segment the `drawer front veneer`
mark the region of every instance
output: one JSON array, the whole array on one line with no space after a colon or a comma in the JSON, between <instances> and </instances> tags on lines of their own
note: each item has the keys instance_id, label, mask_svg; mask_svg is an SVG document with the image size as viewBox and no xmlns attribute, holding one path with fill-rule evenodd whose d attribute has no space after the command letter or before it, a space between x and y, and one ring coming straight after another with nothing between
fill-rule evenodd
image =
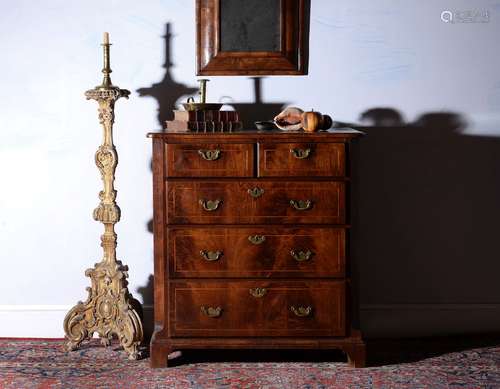
<instances>
[{"instance_id":1,"label":"drawer front veneer","mask_svg":"<svg viewBox=\"0 0 500 389\"><path fill-rule=\"evenodd\" d=\"M170 336L219 336L345 336L345 281L247 281L231 282L204 280L202 281L170 281Z\"/></svg>"},{"instance_id":2,"label":"drawer front veneer","mask_svg":"<svg viewBox=\"0 0 500 389\"><path fill-rule=\"evenodd\" d=\"M254 181L222 182L203 180L186 182L167 182L167 218L169 224L230 224L234 223L315 224L345 224L345 183L341 181L322 181L313 183L305 181L276 182L263 180Z\"/></svg>"},{"instance_id":3,"label":"drawer front veneer","mask_svg":"<svg viewBox=\"0 0 500 389\"><path fill-rule=\"evenodd\" d=\"M205 228L183 227L167 227L168 253L171 276L188 278L269 277L345 277L345 230L341 228L326 228L260 227L255 226L250 228L233 228L217 227Z\"/></svg>"},{"instance_id":4,"label":"drawer front veneer","mask_svg":"<svg viewBox=\"0 0 500 389\"><path fill-rule=\"evenodd\" d=\"M225 143L221 144L213 143L198 143L196 144L166 144L166 173L168 177L252 177L254 173L254 144L239 144Z\"/></svg>"},{"instance_id":5,"label":"drawer front veneer","mask_svg":"<svg viewBox=\"0 0 500 389\"><path fill-rule=\"evenodd\" d=\"M345 145L342 143L261 143L259 146L259 163L258 174L260 177L279 176L300 176L304 177L313 176L324 177L326 176L339 177L345 176Z\"/></svg>"}]
</instances>

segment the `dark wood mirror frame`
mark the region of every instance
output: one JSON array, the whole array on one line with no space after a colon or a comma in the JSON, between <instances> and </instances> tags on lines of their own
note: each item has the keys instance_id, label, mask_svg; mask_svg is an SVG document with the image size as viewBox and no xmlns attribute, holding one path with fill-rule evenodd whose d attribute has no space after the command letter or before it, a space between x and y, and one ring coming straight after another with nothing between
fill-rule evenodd
<instances>
[{"instance_id":1,"label":"dark wood mirror frame","mask_svg":"<svg viewBox=\"0 0 500 389\"><path fill-rule=\"evenodd\" d=\"M308 49L310 0L280 0L280 51L221 51L221 0L196 0L197 46L197 75L306 75L308 71Z\"/></svg>"}]
</instances>

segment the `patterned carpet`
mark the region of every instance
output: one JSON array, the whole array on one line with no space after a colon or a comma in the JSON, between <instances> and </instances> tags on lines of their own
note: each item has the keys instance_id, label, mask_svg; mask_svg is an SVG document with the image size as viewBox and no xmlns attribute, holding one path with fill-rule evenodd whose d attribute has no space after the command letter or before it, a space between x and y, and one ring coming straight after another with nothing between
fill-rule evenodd
<instances>
[{"instance_id":1,"label":"patterned carpet","mask_svg":"<svg viewBox=\"0 0 500 389\"><path fill-rule=\"evenodd\" d=\"M116 344L106 349L95 342L85 345L78 351L67 353L62 351L62 340L24 340L0 339L0 389L17 388L179 388L264 388L268 389L321 388L500 388L500 347L486 347L451 353L414 362L359 369L352 369L342 362L253 362L245 361L212 363L193 361L166 369L149 369L148 359L130 362Z\"/></svg>"}]
</instances>

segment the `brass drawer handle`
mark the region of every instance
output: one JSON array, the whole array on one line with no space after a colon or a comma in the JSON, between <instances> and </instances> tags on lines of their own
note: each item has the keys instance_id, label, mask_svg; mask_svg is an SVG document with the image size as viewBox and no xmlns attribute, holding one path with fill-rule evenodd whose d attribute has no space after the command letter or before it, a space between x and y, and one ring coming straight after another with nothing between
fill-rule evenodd
<instances>
[{"instance_id":1,"label":"brass drawer handle","mask_svg":"<svg viewBox=\"0 0 500 389\"><path fill-rule=\"evenodd\" d=\"M263 195L264 191L264 189L257 187L253 187L255 188L249 189L247 190L248 194L254 198L257 198Z\"/></svg>"},{"instance_id":2,"label":"brass drawer handle","mask_svg":"<svg viewBox=\"0 0 500 389\"><path fill-rule=\"evenodd\" d=\"M266 237L262 235L255 235L251 236L248 236L248 240L253 244L255 245L259 245L263 243L266 239Z\"/></svg>"},{"instance_id":3,"label":"brass drawer handle","mask_svg":"<svg viewBox=\"0 0 500 389\"><path fill-rule=\"evenodd\" d=\"M204 210L209 211L213 211L217 210L222 203L223 201L222 199L210 200L205 200L201 199L200 198L199 203L203 208Z\"/></svg>"},{"instance_id":4,"label":"brass drawer handle","mask_svg":"<svg viewBox=\"0 0 500 389\"><path fill-rule=\"evenodd\" d=\"M200 149L199 151L198 149L198 154L205 160L210 161L214 161L220 158L221 154L221 149L207 150Z\"/></svg>"},{"instance_id":5,"label":"brass drawer handle","mask_svg":"<svg viewBox=\"0 0 500 389\"><path fill-rule=\"evenodd\" d=\"M291 256L298 262L304 262L310 260L313 255L313 253L311 250L303 251L302 250L297 252L296 251L292 249L290 252Z\"/></svg>"},{"instance_id":6,"label":"brass drawer handle","mask_svg":"<svg viewBox=\"0 0 500 389\"><path fill-rule=\"evenodd\" d=\"M290 149L290 153L297 159L305 159L309 157L311 152L311 149L309 148L305 149L294 148Z\"/></svg>"},{"instance_id":7,"label":"brass drawer handle","mask_svg":"<svg viewBox=\"0 0 500 389\"><path fill-rule=\"evenodd\" d=\"M297 210L301 211L308 210L312 208L313 202L310 200L290 200L290 205Z\"/></svg>"},{"instance_id":8,"label":"brass drawer handle","mask_svg":"<svg viewBox=\"0 0 500 389\"><path fill-rule=\"evenodd\" d=\"M201 249L200 254L206 261L215 261L219 260L223 253L222 251L210 251L202 250Z\"/></svg>"},{"instance_id":9,"label":"brass drawer handle","mask_svg":"<svg viewBox=\"0 0 500 389\"><path fill-rule=\"evenodd\" d=\"M258 288L249 289L249 294L256 298L260 298L264 297L267 293L267 289L266 288L262 288L256 287Z\"/></svg>"},{"instance_id":10,"label":"brass drawer handle","mask_svg":"<svg viewBox=\"0 0 500 389\"><path fill-rule=\"evenodd\" d=\"M222 308L219 306L215 307L209 307L201 306L200 310L201 310L202 313L208 317L212 318L216 318L220 317L222 313Z\"/></svg>"},{"instance_id":11,"label":"brass drawer handle","mask_svg":"<svg viewBox=\"0 0 500 389\"><path fill-rule=\"evenodd\" d=\"M310 306L305 307L301 306L297 307L291 306L290 309L296 316L301 317L306 317L311 315L312 311L312 307Z\"/></svg>"}]
</instances>

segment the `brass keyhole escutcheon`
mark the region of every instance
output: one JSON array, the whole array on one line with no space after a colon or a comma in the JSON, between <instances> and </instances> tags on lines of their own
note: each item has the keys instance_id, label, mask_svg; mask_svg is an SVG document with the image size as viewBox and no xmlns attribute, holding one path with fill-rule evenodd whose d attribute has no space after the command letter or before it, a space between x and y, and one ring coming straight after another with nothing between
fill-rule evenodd
<instances>
[{"instance_id":1,"label":"brass keyhole escutcheon","mask_svg":"<svg viewBox=\"0 0 500 389\"><path fill-rule=\"evenodd\" d=\"M266 239L266 237L262 235L251 235L253 236L249 236L248 239L251 243L255 245L259 245L263 243Z\"/></svg>"},{"instance_id":2,"label":"brass keyhole escutcheon","mask_svg":"<svg viewBox=\"0 0 500 389\"><path fill-rule=\"evenodd\" d=\"M294 199L290 200L290 205L295 209L299 211L303 211L311 209L313 204L312 200L292 200Z\"/></svg>"},{"instance_id":3,"label":"brass keyhole escutcheon","mask_svg":"<svg viewBox=\"0 0 500 389\"><path fill-rule=\"evenodd\" d=\"M217 210L222 203L223 201L222 199L210 200L199 199L199 203L203 208L205 210L210 212L213 211Z\"/></svg>"},{"instance_id":4,"label":"brass keyhole escutcheon","mask_svg":"<svg viewBox=\"0 0 500 389\"><path fill-rule=\"evenodd\" d=\"M216 261L220 259L223 254L223 252L221 251L214 251L200 250L200 255L207 261Z\"/></svg>"},{"instance_id":5,"label":"brass keyhole escutcheon","mask_svg":"<svg viewBox=\"0 0 500 389\"><path fill-rule=\"evenodd\" d=\"M207 150L200 149L199 151L198 149L198 154L205 160L210 161L214 161L220 158L221 154L221 149Z\"/></svg>"},{"instance_id":6,"label":"brass keyhole escutcheon","mask_svg":"<svg viewBox=\"0 0 500 389\"><path fill-rule=\"evenodd\" d=\"M260 298L264 297L267 293L267 289L266 288L262 288L256 287L257 288L249 289L250 296L251 295L256 298Z\"/></svg>"},{"instance_id":7,"label":"brass keyhole escutcheon","mask_svg":"<svg viewBox=\"0 0 500 389\"><path fill-rule=\"evenodd\" d=\"M249 189L247 190L248 194L254 198L257 198L263 195L264 193L264 189L257 187L253 187L255 188Z\"/></svg>"},{"instance_id":8,"label":"brass keyhole escutcheon","mask_svg":"<svg viewBox=\"0 0 500 389\"><path fill-rule=\"evenodd\" d=\"M309 157L311 153L312 150L309 148L304 149L296 148L292 148L291 150L290 148L290 153L297 159L305 159Z\"/></svg>"},{"instance_id":9,"label":"brass keyhole escutcheon","mask_svg":"<svg viewBox=\"0 0 500 389\"><path fill-rule=\"evenodd\" d=\"M290 309L297 317L307 317L311 315L312 311L312 307L310 306L305 307L301 306L297 307L291 306Z\"/></svg>"}]
</instances>

